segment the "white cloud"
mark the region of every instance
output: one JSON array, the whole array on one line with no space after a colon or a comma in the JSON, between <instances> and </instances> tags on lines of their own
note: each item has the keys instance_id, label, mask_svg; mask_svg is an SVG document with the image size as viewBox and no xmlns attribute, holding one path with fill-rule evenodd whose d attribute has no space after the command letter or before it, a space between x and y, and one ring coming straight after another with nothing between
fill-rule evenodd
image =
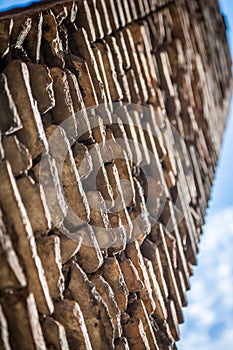
<instances>
[{"instance_id":1,"label":"white cloud","mask_svg":"<svg viewBox=\"0 0 233 350\"><path fill-rule=\"evenodd\" d=\"M186 321L181 330L181 340L178 344L179 350L217 350L221 349L228 350L232 349L233 337L233 206L213 215L208 218L204 233L200 247L199 265L193 278L191 284L191 291L188 293L189 305L185 312L185 317Z\"/></svg>"}]
</instances>

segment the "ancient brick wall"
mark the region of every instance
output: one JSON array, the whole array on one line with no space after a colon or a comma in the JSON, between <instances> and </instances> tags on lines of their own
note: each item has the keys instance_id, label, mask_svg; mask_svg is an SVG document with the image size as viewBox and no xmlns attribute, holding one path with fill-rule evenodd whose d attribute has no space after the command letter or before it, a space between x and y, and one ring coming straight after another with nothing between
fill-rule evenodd
<instances>
[{"instance_id":1,"label":"ancient brick wall","mask_svg":"<svg viewBox=\"0 0 233 350\"><path fill-rule=\"evenodd\" d=\"M0 349L8 350L57 349L118 349L175 349L179 334L178 324L183 322L182 307L186 305L186 293L196 256L206 209L229 107L232 81L231 72L231 59L225 33L225 24L220 12L217 0L79 0L51 5L46 1L27 9L0 15L0 130L0 205L1 209L0 236Z\"/></svg>"}]
</instances>

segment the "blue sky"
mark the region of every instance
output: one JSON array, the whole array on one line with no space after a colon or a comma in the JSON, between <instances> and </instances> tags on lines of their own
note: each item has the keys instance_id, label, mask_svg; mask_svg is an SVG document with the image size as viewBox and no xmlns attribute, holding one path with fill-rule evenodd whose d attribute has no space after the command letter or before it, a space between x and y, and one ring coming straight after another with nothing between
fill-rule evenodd
<instances>
[{"instance_id":1,"label":"blue sky","mask_svg":"<svg viewBox=\"0 0 233 350\"><path fill-rule=\"evenodd\" d=\"M18 7L23 7L29 5L34 2L39 2L40 0L8 0L0 0L0 11L6 11L17 6Z\"/></svg>"},{"instance_id":2,"label":"blue sky","mask_svg":"<svg viewBox=\"0 0 233 350\"><path fill-rule=\"evenodd\" d=\"M195 275L191 281L191 290L188 294L188 300L189 304L188 308L184 309L185 319L185 323L181 328L181 340L178 344L179 350L228 350L232 349L233 337L233 187L232 183L233 175L233 105L232 103L227 128L225 132L224 141L212 192L212 198L209 204L208 214L200 248L200 253L198 257L198 266L195 270ZM227 16L228 30L228 36L231 48L233 48L233 0L221 0L220 3L223 13ZM0 10L6 10L11 8L15 3L18 6L25 4L29 4L37 1L13 0L0 0Z\"/></svg>"}]
</instances>

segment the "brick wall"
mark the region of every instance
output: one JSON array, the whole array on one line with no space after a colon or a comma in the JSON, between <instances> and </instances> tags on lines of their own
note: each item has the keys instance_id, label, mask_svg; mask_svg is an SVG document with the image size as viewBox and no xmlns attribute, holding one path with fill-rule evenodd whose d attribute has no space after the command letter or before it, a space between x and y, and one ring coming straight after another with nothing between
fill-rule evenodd
<instances>
[{"instance_id":1,"label":"brick wall","mask_svg":"<svg viewBox=\"0 0 233 350\"><path fill-rule=\"evenodd\" d=\"M183 322L182 306L186 306L186 290L190 289L189 278L195 264L201 232L229 107L232 86L231 59L225 33L226 29L217 1L191 0L82 0L51 5L46 1L28 8L0 15L0 128L1 132L0 145L0 255L1 263L0 286L0 349L9 350L54 349L58 350L73 349L176 349L176 342L179 338L179 324Z\"/></svg>"}]
</instances>

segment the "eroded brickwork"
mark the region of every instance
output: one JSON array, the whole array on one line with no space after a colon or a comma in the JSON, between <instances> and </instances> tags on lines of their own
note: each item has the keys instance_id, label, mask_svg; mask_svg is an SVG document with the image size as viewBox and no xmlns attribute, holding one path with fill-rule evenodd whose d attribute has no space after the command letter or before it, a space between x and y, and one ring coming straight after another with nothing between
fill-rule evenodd
<instances>
[{"instance_id":1,"label":"eroded brickwork","mask_svg":"<svg viewBox=\"0 0 233 350\"><path fill-rule=\"evenodd\" d=\"M185 295L196 259L203 222L227 116L231 91L231 60L225 34L225 24L220 12L217 0L167 0L80 0L49 7L48 2L42 10L37 7L12 17L9 13L0 19L0 126L1 132L0 155L0 199L1 213L0 236L0 349L9 350L122 349L176 349L175 343L179 338L178 324L183 322L182 307L187 305ZM156 173L142 172L142 165L145 159L156 164ZM156 190L156 194L147 206L149 184ZM139 109L132 109L133 104L144 106L147 116ZM42 159L46 173L40 174ZM73 221L74 214L81 219L78 223ZM63 124L67 119L69 123L65 130ZM127 180L127 185L122 186L122 180Z\"/></svg>"}]
</instances>

